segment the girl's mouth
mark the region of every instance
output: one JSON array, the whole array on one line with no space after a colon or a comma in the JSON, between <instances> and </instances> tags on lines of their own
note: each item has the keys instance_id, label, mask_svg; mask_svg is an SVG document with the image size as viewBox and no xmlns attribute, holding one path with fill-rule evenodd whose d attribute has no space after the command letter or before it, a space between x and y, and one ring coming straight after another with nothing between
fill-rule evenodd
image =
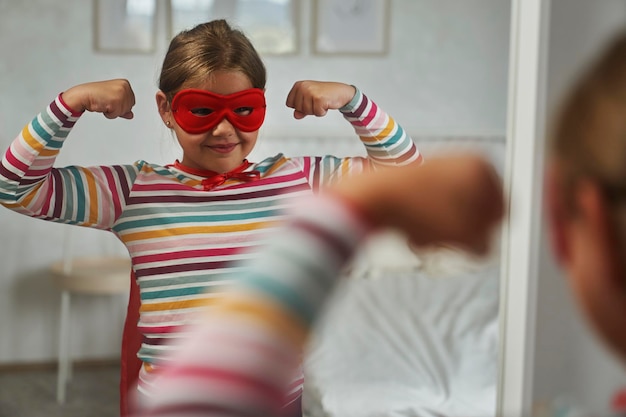
<instances>
[{"instance_id":1,"label":"girl's mouth","mask_svg":"<svg viewBox=\"0 0 626 417\"><path fill-rule=\"evenodd\" d=\"M230 143L232 144L227 144L213 145L209 146L210 149L216 152L221 153L228 153L232 151L238 144L236 143Z\"/></svg>"}]
</instances>

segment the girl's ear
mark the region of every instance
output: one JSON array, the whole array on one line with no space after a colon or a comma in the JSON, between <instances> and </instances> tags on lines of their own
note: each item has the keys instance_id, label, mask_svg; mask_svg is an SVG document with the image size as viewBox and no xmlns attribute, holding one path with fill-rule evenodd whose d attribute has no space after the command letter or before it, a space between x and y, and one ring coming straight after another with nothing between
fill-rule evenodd
<instances>
[{"instance_id":1,"label":"girl's ear","mask_svg":"<svg viewBox=\"0 0 626 417\"><path fill-rule=\"evenodd\" d=\"M169 127L171 126L172 122L172 117L170 105L166 95L160 89L156 94L156 101L158 110L161 117L164 123Z\"/></svg>"}]
</instances>

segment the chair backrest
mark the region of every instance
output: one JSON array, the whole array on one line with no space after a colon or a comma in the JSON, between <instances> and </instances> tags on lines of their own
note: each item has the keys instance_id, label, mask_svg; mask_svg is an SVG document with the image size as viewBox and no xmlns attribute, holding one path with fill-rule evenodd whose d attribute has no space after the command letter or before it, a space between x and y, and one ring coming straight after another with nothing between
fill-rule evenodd
<instances>
[{"instance_id":1,"label":"chair backrest","mask_svg":"<svg viewBox=\"0 0 626 417\"><path fill-rule=\"evenodd\" d=\"M96 247L99 253L86 255L76 253L74 243L76 233L80 232L76 226L66 226L63 231L62 256L60 260L52 264L50 269L60 287L64 290L77 293L103 295L123 294L128 292L128 275L131 268L131 262L128 255L111 254L112 251L100 246L101 239L97 241ZM99 235L104 235L100 231ZM82 238L79 243L83 243Z\"/></svg>"}]
</instances>

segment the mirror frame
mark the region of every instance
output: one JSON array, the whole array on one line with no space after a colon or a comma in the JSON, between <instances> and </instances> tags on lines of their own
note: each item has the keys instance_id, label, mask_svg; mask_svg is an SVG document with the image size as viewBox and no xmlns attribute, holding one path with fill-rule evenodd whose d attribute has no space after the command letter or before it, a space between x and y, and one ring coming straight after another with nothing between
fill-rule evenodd
<instances>
[{"instance_id":1,"label":"mirror frame","mask_svg":"<svg viewBox=\"0 0 626 417\"><path fill-rule=\"evenodd\" d=\"M500 324L500 347L498 391L496 416L532 416L532 391L536 326L536 316L540 231L542 216L542 189L544 169L544 137L546 129L546 90L550 0L511 0L511 19L507 135L507 155L504 184L508 197L509 214L503 228L501 271Z\"/></svg>"}]
</instances>

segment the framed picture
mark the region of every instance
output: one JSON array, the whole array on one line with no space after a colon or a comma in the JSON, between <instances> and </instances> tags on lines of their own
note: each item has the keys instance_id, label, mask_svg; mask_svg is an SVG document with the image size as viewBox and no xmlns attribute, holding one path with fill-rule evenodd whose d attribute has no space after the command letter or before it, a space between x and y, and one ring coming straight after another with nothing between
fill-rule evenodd
<instances>
[{"instance_id":1,"label":"framed picture","mask_svg":"<svg viewBox=\"0 0 626 417\"><path fill-rule=\"evenodd\" d=\"M260 54L271 55L296 54L299 48L299 16L300 0L170 0L170 33L172 37L182 30L190 29L200 23L216 19L225 19L234 27L243 31L253 44Z\"/></svg>"},{"instance_id":2,"label":"framed picture","mask_svg":"<svg viewBox=\"0 0 626 417\"><path fill-rule=\"evenodd\" d=\"M156 0L93 0L94 30L94 49L99 52L116 53L150 53L155 50L156 36Z\"/></svg>"},{"instance_id":3,"label":"framed picture","mask_svg":"<svg viewBox=\"0 0 626 417\"><path fill-rule=\"evenodd\" d=\"M386 54L388 50L389 36L390 0L313 0L313 25L312 48L313 54Z\"/></svg>"}]
</instances>

